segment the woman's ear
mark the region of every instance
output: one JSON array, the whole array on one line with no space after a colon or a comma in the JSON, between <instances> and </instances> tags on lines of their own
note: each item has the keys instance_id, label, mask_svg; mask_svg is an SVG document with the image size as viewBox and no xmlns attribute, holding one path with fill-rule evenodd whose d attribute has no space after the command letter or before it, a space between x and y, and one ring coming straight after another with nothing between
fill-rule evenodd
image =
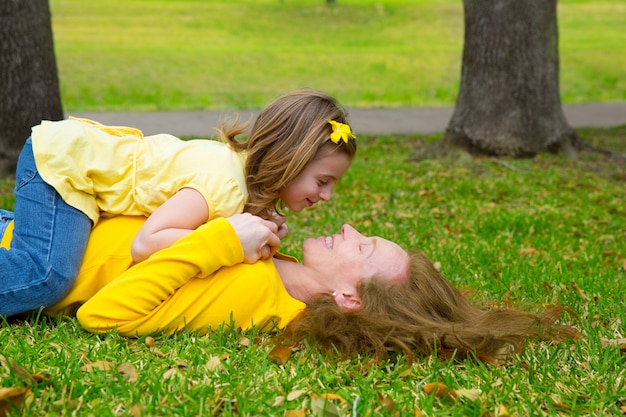
<instances>
[{"instance_id":1,"label":"woman's ear","mask_svg":"<svg viewBox=\"0 0 626 417\"><path fill-rule=\"evenodd\" d=\"M361 300L356 294L352 294L348 292L342 291L337 291L334 297L336 302L342 309L350 311L350 310L354 310L358 309L361 305Z\"/></svg>"}]
</instances>

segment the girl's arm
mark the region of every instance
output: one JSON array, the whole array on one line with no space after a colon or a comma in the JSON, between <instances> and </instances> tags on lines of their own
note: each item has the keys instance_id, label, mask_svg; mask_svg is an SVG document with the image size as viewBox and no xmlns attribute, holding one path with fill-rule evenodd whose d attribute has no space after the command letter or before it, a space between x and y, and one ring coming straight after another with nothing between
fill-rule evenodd
<instances>
[{"instance_id":1,"label":"girl's arm","mask_svg":"<svg viewBox=\"0 0 626 417\"><path fill-rule=\"evenodd\" d=\"M183 188L153 212L148 218L134 239L131 248L132 259L136 262L143 261L157 251L170 246L175 242L197 228L209 219L209 209L205 199L200 192L191 188Z\"/></svg>"}]
</instances>

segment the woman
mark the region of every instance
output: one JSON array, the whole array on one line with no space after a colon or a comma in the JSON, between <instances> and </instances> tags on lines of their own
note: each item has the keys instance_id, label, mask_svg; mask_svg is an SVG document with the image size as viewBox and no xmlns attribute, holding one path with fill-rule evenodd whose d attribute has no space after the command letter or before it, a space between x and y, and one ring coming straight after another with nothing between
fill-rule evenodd
<instances>
[{"instance_id":1,"label":"woman","mask_svg":"<svg viewBox=\"0 0 626 417\"><path fill-rule=\"evenodd\" d=\"M243 328L289 328L283 336L291 340L313 339L325 346L335 346L346 354L371 353L380 357L395 351L403 351L410 356L435 352L462 356L474 353L483 360L491 360L520 347L527 336L553 336L565 329L553 324L558 312L533 315L513 310L485 311L473 306L438 272L427 258L419 253L409 254L393 242L377 237L365 237L346 224L337 235L306 240L302 246L303 260L300 264L291 258L280 256L250 264L260 258L259 251L273 231L257 217L244 214L209 222L172 245L133 267L127 249L134 234L143 222L142 218L120 217L103 221L94 229L80 275L70 293L58 304L47 310L48 314L68 314L78 305L77 319L90 332L103 332L115 329L122 335L138 336L159 332L174 333L184 328L203 334L213 327L225 324ZM204 249L217 239L221 242L220 251Z\"/></svg>"}]
</instances>

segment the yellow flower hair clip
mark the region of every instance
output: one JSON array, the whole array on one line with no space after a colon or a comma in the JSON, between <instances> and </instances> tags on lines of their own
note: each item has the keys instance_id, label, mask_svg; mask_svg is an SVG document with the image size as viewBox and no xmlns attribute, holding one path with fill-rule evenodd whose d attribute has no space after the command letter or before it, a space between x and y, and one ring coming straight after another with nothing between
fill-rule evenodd
<instances>
[{"instance_id":1,"label":"yellow flower hair clip","mask_svg":"<svg viewBox=\"0 0 626 417\"><path fill-rule=\"evenodd\" d=\"M356 139L356 136L353 134L349 125L345 124L329 119L328 121L332 127L332 131L330 137L331 141L339 145L339 141L342 140L346 143L348 143L349 138Z\"/></svg>"}]
</instances>

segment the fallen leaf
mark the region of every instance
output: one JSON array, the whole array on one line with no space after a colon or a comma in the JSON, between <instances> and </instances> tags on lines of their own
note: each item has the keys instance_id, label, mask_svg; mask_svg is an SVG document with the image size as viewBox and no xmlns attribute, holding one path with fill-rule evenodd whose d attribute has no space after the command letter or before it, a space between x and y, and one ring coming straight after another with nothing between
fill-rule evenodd
<instances>
[{"instance_id":1,"label":"fallen leaf","mask_svg":"<svg viewBox=\"0 0 626 417\"><path fill-rule=\"evenodd\" d=\"M279 346L275 346L269 354L269 359L274 363L280 366L284 365L287 361L292 351L291 347L277 345Z\"/></svg>"},{"instance_id":2,"label":"fallen leaf","mask_svg":"<svg viewBox=\"0 0 626 417\"><path fill-rule=\"evenodd\" d=\"M323 398L327 400L339 400L342 404L346 404L347 402L343 397L337 394L333 393L324 393L320 395Z\"/></svg>"},{"instance_id":3,"label":"fallen leaf","mask_svg":"<svg viewBox=\"0 0 626 417\"><path fill-rule=\"evenodd\" d=\"M521 248L519 251L519 255L523 257L524 256L531 256L536 257L540 255L540 252L536 249L531 247L527 247L525 248Z\"/></svg>"},{"instance_id":4,"label":"fallen leaf","mask_svg":"<svg viewBox=\"0 0 626 417\"><path fill-rule=\"evenodd\" d=\"M129 415L133 417L140 417L142 416L142 412L141 408L138 404L134 404L130 409L129 411Z\"/></svg>"},{"instance_id":5,"label":"fallen leaf","mask_svg":"<svg viewBox=\"0 0 626 417\"><path fill-rule=\"evenodd\" d=\"M504 405L500 404L498 406L497 414L496 412L496 417L509 417L510 415L507 408Z\"/></svg>"},{"instance_id":6,"label":"fallen leaf","mask_svg":"<svg viewBox=\"0 0 626 417\"><path fill-rule=\"evenodd\" d=\"M31 393L31 390L28 388L8 388L0 388L0 417L5 417L7 413L11 411L15 408L20 406L25 396Z\"/></svg>"},{"instance_id":7,"label":"fallen leaf","mask_svg":"<svg viewBox=\"0 0 626 417\"><path fill-rule=\"evenodd\" d=\"M179 374L178 368L177 367L173 367L164 372L163 377L164 380L170 379Z\"/></svg>"},{"instance_id":8,"label":"fallen leaf","mask_svg":"<svg viewBox=\"0 0 626 417\"><path fill-rule=\"evenodd\" d=\"M472 401L475 401L479 399L481 394L482 393L480 389L457 389L455 390L454 390L457 396L462 398L466 398Z\"/></svg>"},{"instance_id":9,"label":"fallen leaf","mask_svg":"<svg viewBox=\"0 0 626 417\"><path fill-rule=\"evenodd\" d=\"M282 406L284 404L285 398L284 396L277 396L275 399L273 404L272 405L274 408Z\"/></svg>"},{"instance_id":10,"label":"fallen leaf","mask_svg":"<svg viewBox=\"0 0 626 417\"><path fill-rule=\"evenodd\" d=\"M336 405L319 396L312 396L311 401L311 410L313 411L312 415L327 417L339 417L340 415L339 410Z\"/></svg>"},{"instance_id":11,"label":"fallen leaf","mask_svg":"<svg viewBox=\"0 0 626 417\"><path fill-rule=\"evenodd\" d=\"M395 401L389 397L385 396L381 396L379 393L379 398L381 402L382 405L387 412L388 414L392 414L393 411L395 407Z\"/></svg>"},{"instance_id":12,"label":"fallen leaf","mask_svg":"<svg viewBox=\"0 0 626 417\"><path fill-rule=\"evenodd\" d=\"M607 348L605 347L615 345L617 346L626 345L626 338L612 339L600 338L602 347Z\"/></svg>"},{"instance_id":13,"label":"fallen leaf","mask_svg":"<svg viewBox=\"0 0 626 417\"><path fill-rule=\"evenodd\" d=\"M295 410L287 410L285 413L285 417L305 417L306 415L305 411L302 409L299 409Z\"/></svg>"},{"instance_id":14,"label":"fallen leaf","mask_svg":"<svg viewBox=\"0 0 626 417\"><path fill-rule=\"evenodd\" d=\"M153 348L150 348L150 352L156 356L159 357L165 357L166 355L159 349L155 347L151 347Z\"/></svg>"},{"instance_id":15,"label":"fallen leaf","mask_svg":"<svg viewBox=\"0 0 626 417\"><path fill-rule=\"evenodd\" d=\"M211 356L209 360L206 365L207 369L211 371L222 371L224 368L219 357L215 356Z\"/></svg>"},{"instance_id":16,"label":"fallen leaf","mask_svg":"<svg viewBox=\"0 0 626 417\"><path fill-rule=\"evenodd\" d=\"M445 385L440 383L428 383L423 386L423 391L428 395L434 394L436 397L440 398L453 399L456 395L455 390L449 388Z\"/></svg>"},{"instance_id":17,"label":"fallen leaf","mask_svg":"<svg viewBox=\"0 0 626 417\"><path fill-rule=\"evenodd\" d=\"M300 389L302 390L295 390L290 392L286 397L287 401L292 401L298 398L307 391Z\"/></svg>"},{"instance_id":18,"label":"fallen leaf","mask_svg":"<svg viewBox=\"0 0 626 417\"><path fill-rule=\"evenodd\" d=\"M117 366L118 371L124 376L125 376L127 381L133 383L131 382L136 382L138 378L138 373L134 365L133 365L129 362L124 362Z\"/></svg>"},{"instance_id":19,"label":"fallen leaf","mask_svg":"<svg viewBox=\"0 0 626 417\"><path fill-rule=\"evenodd\" d=\"M32 377L32 375L16 362L10 359L9 360L9 365L14 374L19 378L24 381L29 385L33 385L31 384L37 381Z\"/></svg>"},{"instance_id":20,"label":"fallen leaf","mask_svg":"<svg viewBox=\"0 0 626 417\"><path fill-rule=\"evenodd\" d=\"M90 371L94 369L98 369L100 370L107 371L111 369L114 365L114 364L108 361L97 361L92 363L84 365L81 369L82 372Z\"/></svg>"},{"instance_id":21,"label":"fallen leaf","mask_svg":"<svg viewBox=\"0 0 626 417\"><path fill-rule=\"evenodd\" d=\"M568 406L562 403L554 403L553 406L558 409L561 410L571 410L571 407Z\"/></svg>"},{"instance_id":22,"label":"fallen leaf","mask_svg":"<svg viewBox=\"0 0 626 417\"><path fill-rule=\"evenodd\" d=\"M578 284L574 282L570 282L572 283L570 284L579 296L581 298L585 300L590 300L590 299L578 285Z\"/></svg>"},{"instance_id":23,"label":"fallen leaf","mask_svg":"<svg viewBox=\"0 0 626 417\"><path fill-rule=\"evenodd\" d=\"M147 336L144 341L145 345L149 348L151 348L153 347L155 343L155 339L153 337L149 336Z\"/></svg>"},{"instance_id":24,"label":"fallen leaf","mask_svg":"<svg viewBox=\"0 0 626 417\"><path fill-rule=\"evenodd\" d=\"M62 399L60 400L54 401L54 405L65 410L74 410L78 408L81 404L83 400L77 399Z\"/></svg>"}]
</instances>

